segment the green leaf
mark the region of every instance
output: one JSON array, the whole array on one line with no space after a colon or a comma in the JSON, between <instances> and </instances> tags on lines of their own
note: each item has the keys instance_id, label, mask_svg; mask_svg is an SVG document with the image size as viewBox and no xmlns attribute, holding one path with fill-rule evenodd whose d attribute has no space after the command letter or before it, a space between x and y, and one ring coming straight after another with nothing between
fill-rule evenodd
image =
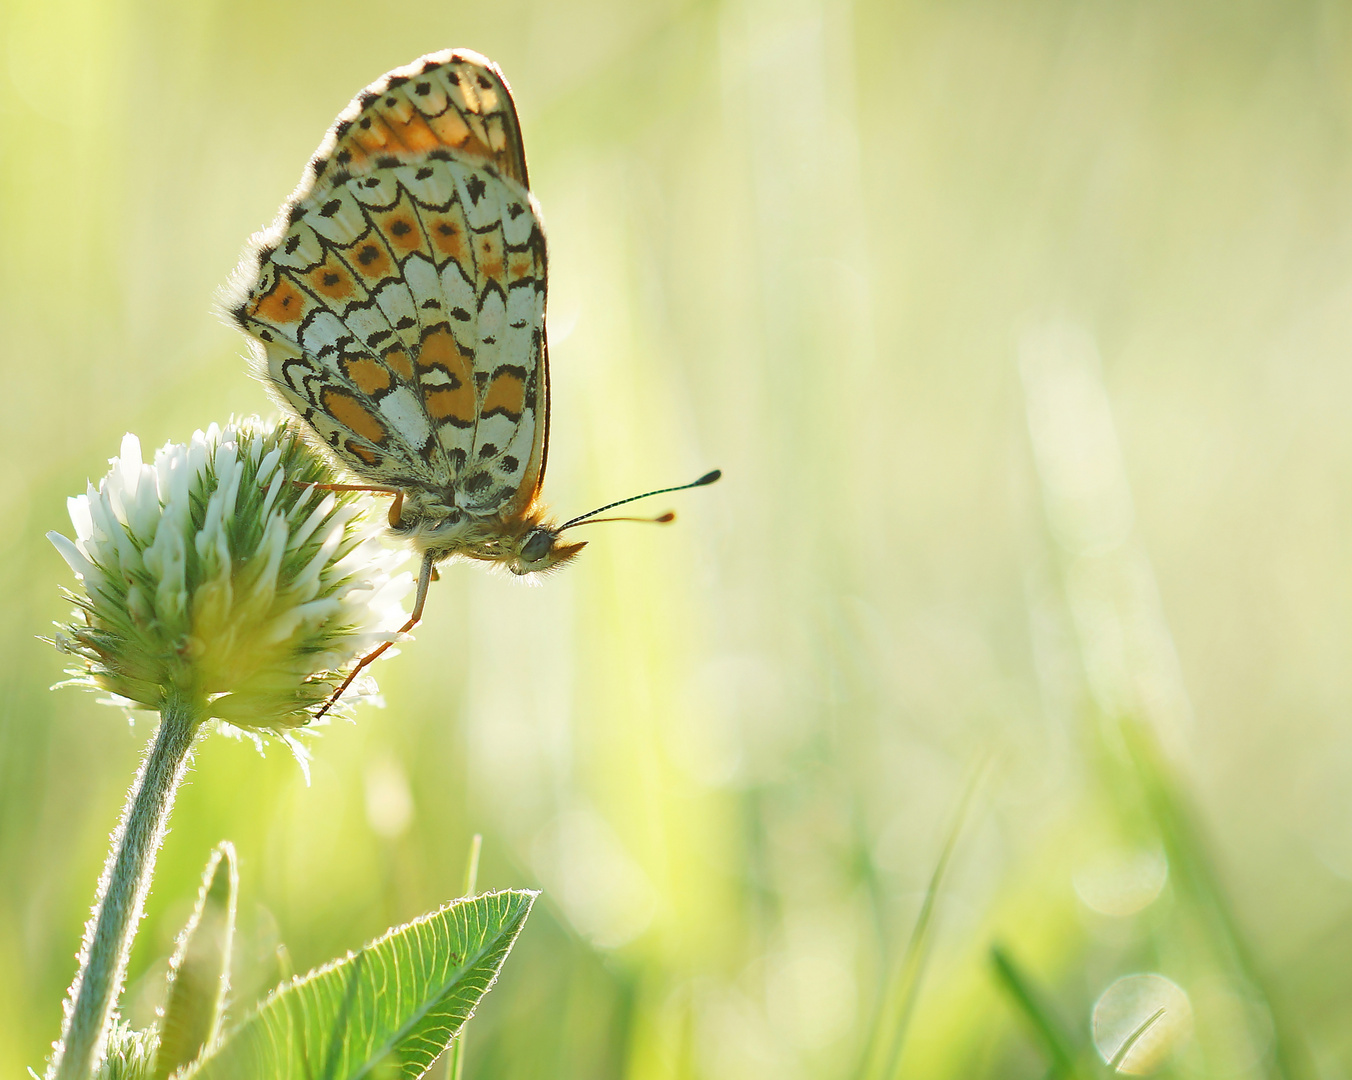
<instances>
[{"instance_id":1,"label":"green leaf","mask_svg":"<svg viewBox=\"0 0 1352 1080\"><path fill-rule=\"evenodd\" d=\"M175 1070L195 1059L218 1033L228 987L238 881L232 844L223 841L213 852L207 864L195 909L179 940L178 946L171 960L167 1000L154 1072L154 1080L166 1080Z\"/></svg>"},{"instance_id":2,"label":"green leaf","mask_svg":"<svg viewBox=\"0 0 1352 1080\"><path fill-rule=\"evenodd\" d=\"M413 1078L421 1076L460 1028L494 981L528 913L537 893L511 890L455 902L392 931L359 951L277 989L206 1058L184 1075L195 1080L343 1080L370 1075Z\"/></svg>"}]
</instances>

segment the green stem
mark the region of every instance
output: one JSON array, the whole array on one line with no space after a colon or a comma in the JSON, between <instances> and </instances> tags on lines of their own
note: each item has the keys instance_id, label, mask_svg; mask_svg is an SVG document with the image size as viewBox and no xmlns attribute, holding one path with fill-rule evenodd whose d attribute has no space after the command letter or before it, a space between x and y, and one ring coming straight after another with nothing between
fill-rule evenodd
<instances>
[{"instance_id":1,"label":"green stem","mask_svg":"<svg viewBox=\"0 0 1352 1080\"><path fill-rule=\"evenodd\" d=\"M157 853L163 840L176 792L186 771L190 749L201 718L200 710L182 697L174 697L165 703L156 735L129 792L121 821L112 836L109 856L99 883L94 911L86 927L79 969L67 997L67 1016L62 1038L48 1075L53 1080L86 1080L93 1075L103 1055L109 1022L126 973L132 941L143 912Z\"/></svg>"},{"instance_id":2,"label":"green stem","mask_svg":"<svg viewBox=\"0 0 1352 1080\"><path fill-rule=\"evenodd\" d=\"M445 1072L446 1080L462 1080L464 1067L466 1030L467 1021L452 1043L447 1056L447 1066ZM465 897L473 897L477 887L477 877L482 844L482 835L477 833L472 838L466 869L464 892Z\"/></svg>"}]
</instances>

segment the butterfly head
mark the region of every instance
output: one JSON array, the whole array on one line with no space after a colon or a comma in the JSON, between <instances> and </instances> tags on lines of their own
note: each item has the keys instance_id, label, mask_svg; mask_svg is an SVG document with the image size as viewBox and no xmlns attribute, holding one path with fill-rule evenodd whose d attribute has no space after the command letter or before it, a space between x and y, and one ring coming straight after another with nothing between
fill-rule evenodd
<instances>
[{"instance_id":1,"label":"butterfly head","mask_svg":"<svg viewBox=\"0 0 1352 1080\"><path fill-rule=\"evenodd\" d=\"M512 545L510 552L504 563L514 574L523 575L551 570L574 557L586 546L586 542L565 543L560 541L560 530L543 524L537 524L520 535Z\"/></svg>"}]
</instances>

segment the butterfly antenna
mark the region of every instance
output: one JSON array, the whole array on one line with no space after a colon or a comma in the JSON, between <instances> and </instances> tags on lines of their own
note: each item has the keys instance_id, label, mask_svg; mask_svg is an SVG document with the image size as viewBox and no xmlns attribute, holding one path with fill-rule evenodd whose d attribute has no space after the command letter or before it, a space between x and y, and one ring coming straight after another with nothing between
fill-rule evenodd
<instances>
[{"instance_id":1,"label":"butterfly antenna","mask_svg":"<svg viewBox=\"0 0 1352 1080\"><path fill-rule=\"evenodd\" d=\"M642 517L626 516L595 518L590 517L579 524L589 524L626 521L641 523L666 524L676 520L676 515L674 511L668 511L660 515L652 517Z\"/></svg>"},{"instance_id":2,"label":"butterfly antenna","mask_svg":"<svg viewBox=\"0 0 1352 1080\"><path fill-rule=\"evenodd\" d=\"M651 491L613 502L564 523L557 531L561 532L576 525L588 522L597 515L626 504L655 495L675 492L712 484L721 478L721 470L716 469L687 484ZM674 515L664 515L655 519L603 519L607 520L632 520L666 522L674 519Z\"/></svg>"}]
</instances>

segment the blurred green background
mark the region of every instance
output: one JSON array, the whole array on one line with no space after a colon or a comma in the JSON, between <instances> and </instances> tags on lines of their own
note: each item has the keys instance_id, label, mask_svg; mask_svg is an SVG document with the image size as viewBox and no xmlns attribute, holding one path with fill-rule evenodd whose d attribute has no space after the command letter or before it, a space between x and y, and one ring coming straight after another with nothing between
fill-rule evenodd
<instances>
[{"instance_id":1,"label":"blurred green background","mask_svg":"<svg viewBox=\"0 0 1352 1080\"><path fill-rule=\"evenodd\" d=\"M415 643L375 669L388 701L317 739L310 786L287 753L209 737L178 803L134 956L125 1011L147 1023L211 844L232 838L242 859L240 1001L253 1000L289 963L300 972L458 894L471 835L484 834L480 887L535 886L546 893L470 1031L467 1077L785 1078L881 1075L905 1006L885 1002L964 792L983 771L940 889L899 1076L1044 1077L1050 1053L989 961L998 942L1076 1045L1113 1026L1113 986L1171 986L1168 1075L1352 1077L1352 422L1352 7L1318 0L506 2L7 0L0 7L0 454L0 677L0 1073L40 1065L52 1038L109 832L151 727L54 684L63 658L35 638L65 616L70 573L43 537L130 430L149 448L268 402L213 303L248 234L271 218L334 116L365 83L429 50L467 45L499 61L516 91L533 181L550 229L554 418L548 498L563 515L723 466L722 484L679 497L677 527L607 526L573 567L532 589L465 565L445 569Z\"/></svg>"}]
</instances>

